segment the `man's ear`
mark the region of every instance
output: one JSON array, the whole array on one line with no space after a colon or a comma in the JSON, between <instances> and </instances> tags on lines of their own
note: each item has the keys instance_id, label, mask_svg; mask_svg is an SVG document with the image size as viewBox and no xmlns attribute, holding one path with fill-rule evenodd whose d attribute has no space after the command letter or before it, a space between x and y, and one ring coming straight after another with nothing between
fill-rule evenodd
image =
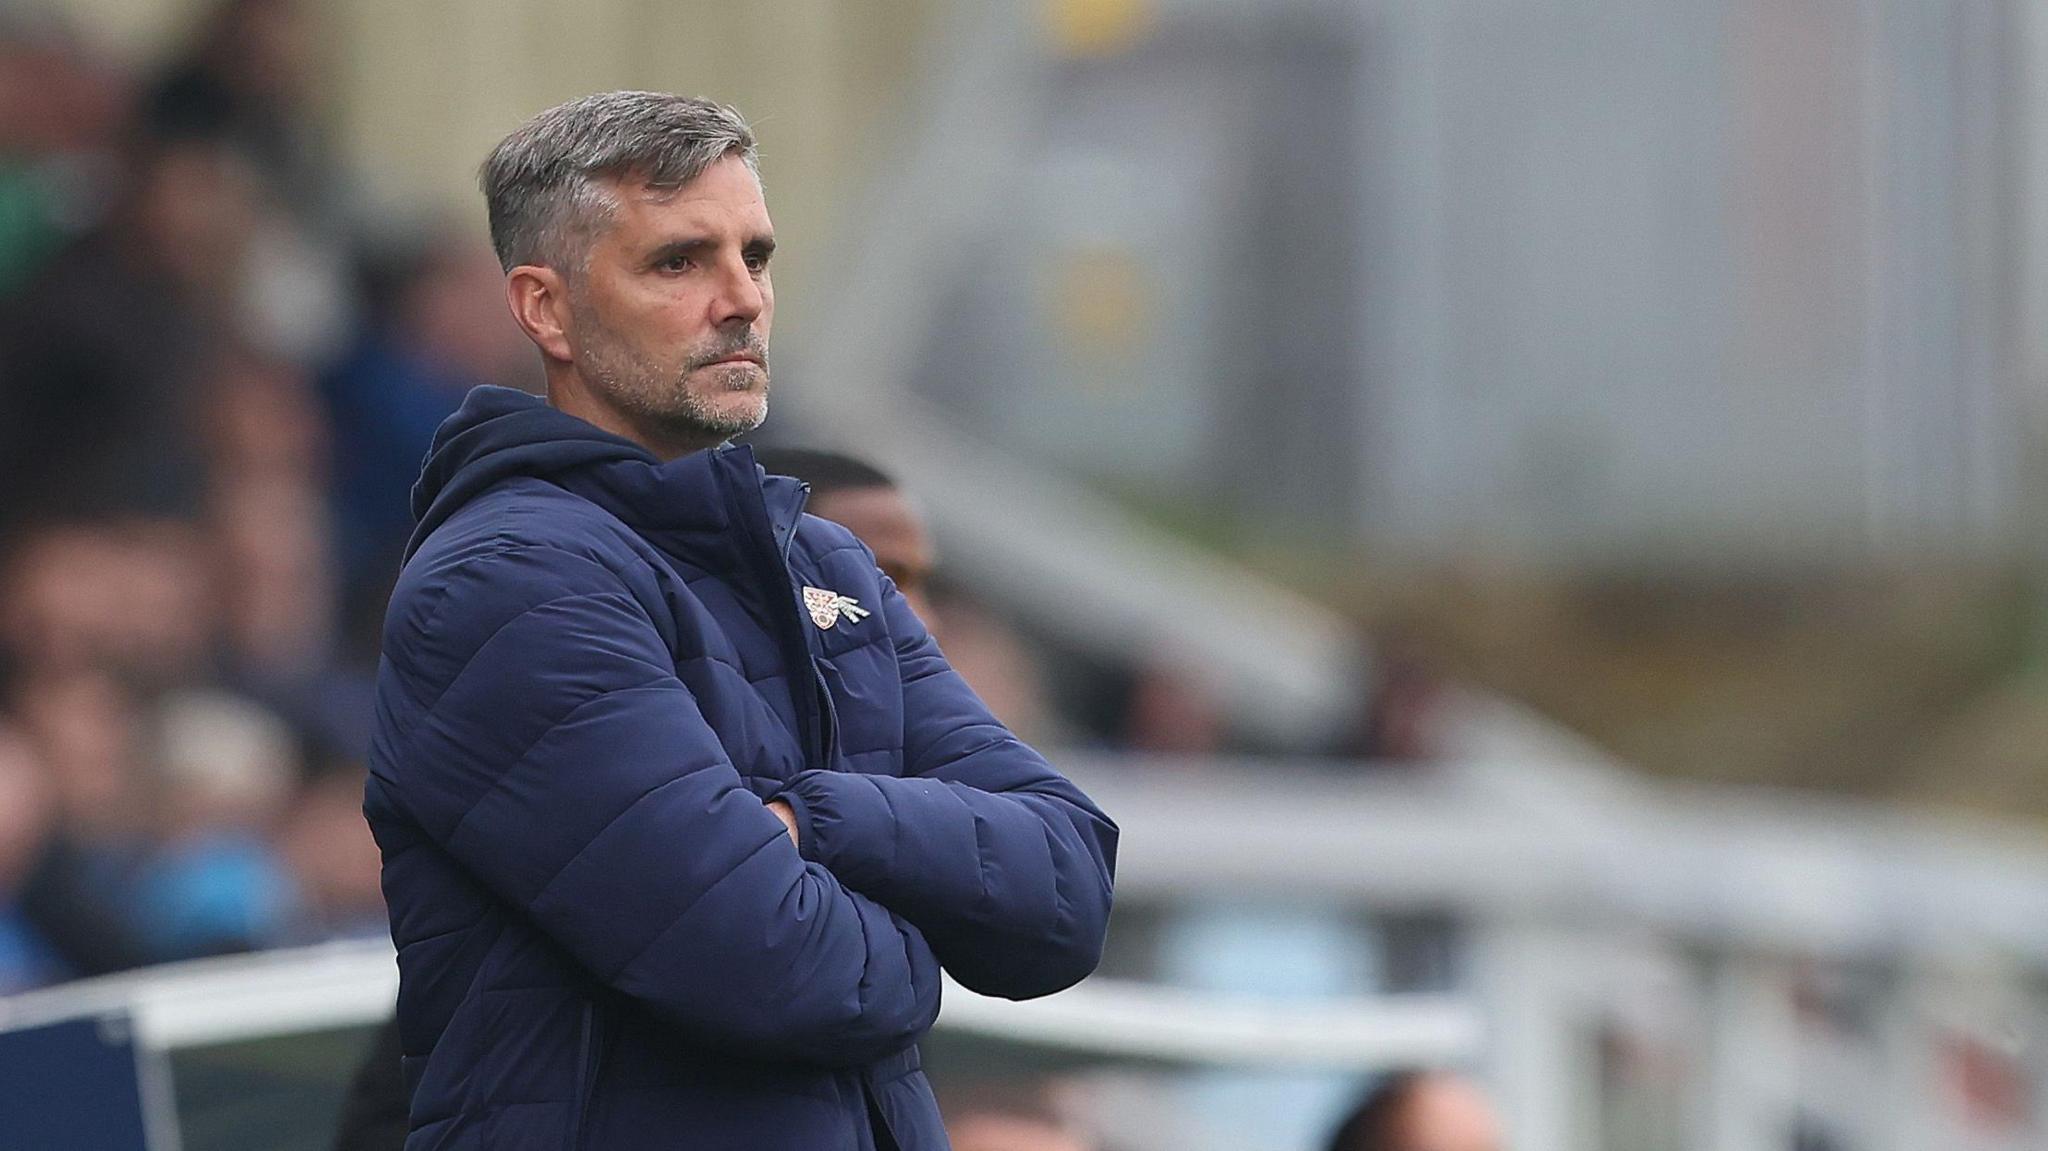
<instances>
[{"instance_id":1,"label":"man's ear","mask_svg":"<svg viewBox=\"0 0 2048 1151\"><path fill-rule=\"evenodd\" d=\"M567 283L555 269L540 265L519 265L507 272L506 287L508 302L514 319L525 333L549 360L566 362L573 359L569 334L572 322Z\"/></svg>"}]
</instances>

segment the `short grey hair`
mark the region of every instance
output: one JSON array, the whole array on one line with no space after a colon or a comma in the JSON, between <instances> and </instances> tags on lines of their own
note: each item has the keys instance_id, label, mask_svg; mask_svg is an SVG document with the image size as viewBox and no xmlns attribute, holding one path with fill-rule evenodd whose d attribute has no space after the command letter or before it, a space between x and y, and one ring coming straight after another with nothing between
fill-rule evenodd
<instances>
[{"instance_id":1,"label":"short grey hair","mask_svg":"<svg viewBox=\"0 0 2048 1151\"><path fill-rule=\"evenodd\" d=\"M504 269L534 263L573 273L582 267L589 243L616 206L609 183L629 179L657 189L677 189L694 180L726 155L737 155L759 176L753 133L740 114L728 106L704 99L641 91L615 91L581 97L538 114L498 143L482 166L479 179L486 199L493 247Z\"/></svg>"}]
</instances>

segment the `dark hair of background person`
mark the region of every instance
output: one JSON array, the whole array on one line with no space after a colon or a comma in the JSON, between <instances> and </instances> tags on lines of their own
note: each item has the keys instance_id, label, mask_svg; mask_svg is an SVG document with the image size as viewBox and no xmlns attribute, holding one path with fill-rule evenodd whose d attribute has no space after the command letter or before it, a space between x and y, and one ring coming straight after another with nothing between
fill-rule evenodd
<instances>
[{"instance_id":1,"label":"dark hair of background person","mask_svg":"<svg viewBox=\"0 0 2048 1151\"><path fill-rule=\"evenodd\" d=\"M0 725L4 725L11 717L16 701L16 691L20 682L24 677L21 656L12 650L8 644L0 641ZM0 542L0 556L4 556L6 548L5 542Z\"/></svg>"},{"instance_id":2,"label":"dark hair of background person","mask_svg":"<svg viewBox=\"0 0 2048 1151\"><path fill-rule=\"evenodd\" d=\"M805 448L771 447L754 449L757 461L768 473L791 476L809 484L814 495L822 495L833 491L874 488L896 488L896 484L890 476L870 464L845 454L826 450Z\"/></svg>"},{"instance_id":3,"label":"dark hair of background person","mask_svg":"<svg viewBox=\"0 0 2048 1151\"><path fill-rule=\"evenodd\" d=\"M1377 1084L1344 1119L1333 1133L1327 1145L1327 1151L1401 1151L1395 1144L1394 1123L1417 1090L1428 1081L1430 1072L1418 1070L1403 1070L1389 1075Z\"/></svg>"}]
</instances>

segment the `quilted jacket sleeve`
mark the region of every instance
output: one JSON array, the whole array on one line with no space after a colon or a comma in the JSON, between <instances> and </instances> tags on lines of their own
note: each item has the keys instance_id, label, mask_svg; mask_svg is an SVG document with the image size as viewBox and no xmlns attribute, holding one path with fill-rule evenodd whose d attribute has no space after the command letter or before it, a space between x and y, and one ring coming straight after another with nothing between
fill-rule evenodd
<instances>
[{"instance_id":1,"label":"quilted jacket sleeve","mask_svg":"<svg viewBox=\"0 0 2048 1151\"><path fill-rule=\"evenodd\" d=\"M826 771L807 771L793 778L783 796L797 812L802 853L830 868L841 881L901 914L923 931L945 968L970 990L1017 999L1049 994L1078 982L1099 962L1110 908L1117 828L1082 792L1003 726L950 666L903 597L885 582L883 605L903 681L905 723L905 776L897 777Z\"/></svg>"},{"instance_id":2,"label":"quilted jacket sleeve","mask_svg":"<svg viewBox=\"0 0 2048 1151\"><path fill-rule=\"evenodd\" d=\"M939 1007L938 965L920 932L876 902L847 890L824 866L801 859L781 823L743 783L674 668L673 658L651 617L614 572L591 560L550 547L523 547L462 561L393 623L386 637L387 664L415 712L397 757L396 798L436 844L605 982L697 1034L769 1057L852 1066L901 1049L929 1028Z\"/></svg>"}]
</instances>

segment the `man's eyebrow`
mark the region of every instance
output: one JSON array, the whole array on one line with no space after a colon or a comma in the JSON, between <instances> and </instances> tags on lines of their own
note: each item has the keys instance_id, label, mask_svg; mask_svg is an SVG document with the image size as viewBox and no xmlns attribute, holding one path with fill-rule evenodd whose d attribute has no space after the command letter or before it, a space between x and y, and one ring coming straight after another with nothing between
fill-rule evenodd
<instances>
[{"instance_id":1,"label":"man's eyebrow","mask_svg":"<svg viewBox=\"0 0 2048 1151\"><path fill-rule=\"evenodd\" d=\"M661 243L651 250L646 260L647 266L655 266L677 256L698 256L716 248L718 242L714 238L703 236L684 236L670 239ZM773 234L763 234L747 239L743 249L746 253L763 257L770 256L776 250L777 244Z\"/></svg>"},{"instance_id":2,"label":"man's eyebrow","mask_svg":"<svg viewBox=\"0 0 2048 1151\"><path fill-rule=\"evenodd\" d=\"M649 254L647 262L651 264L657 264L676 256L696 255L714 247L714 241L707 237L691 237L687 236L669 239L656 246Z\"/></svg>"}]
</instances>

